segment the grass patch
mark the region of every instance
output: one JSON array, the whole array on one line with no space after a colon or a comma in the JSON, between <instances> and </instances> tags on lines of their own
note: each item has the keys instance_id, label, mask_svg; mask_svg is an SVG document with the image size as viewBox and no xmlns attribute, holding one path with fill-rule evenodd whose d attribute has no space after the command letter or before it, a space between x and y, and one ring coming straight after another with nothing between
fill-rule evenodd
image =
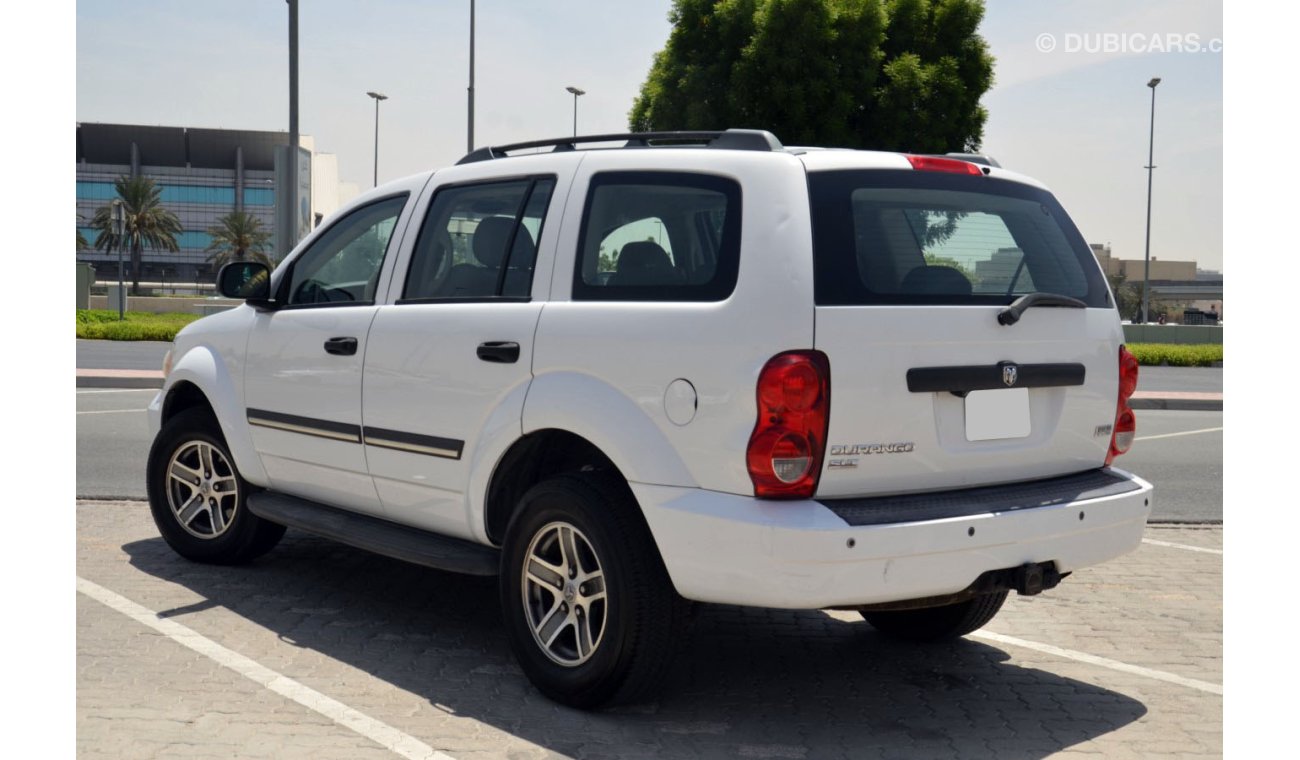
<instances>
[{"instance_id":1,"label":"grass patch","mask_svg":"<svg viewBox=\"0 0 1300 760\"><path fill-rule=\"evenodd\" d=\"M1128 344L1128 348L1138 360L1140 365L1163 365L1185 367L1207 367L1223 360L1223 344L1173 344L1149 343L1147 344Z\"/></svg>"},{"instance_id":2,"label":"grass patch","mask_svg":"<svg viewBox=\"0 0 1300 760\"><path fill-rule=\"evenodd\" d=\"M174 339L177 332L186 325L200 318L198 315L182 313L158 313L127 311L125 321L119 321L117 312L112 310L76 310L76 337L82 339L170 341Z\"/></svg>"}]
</instances>

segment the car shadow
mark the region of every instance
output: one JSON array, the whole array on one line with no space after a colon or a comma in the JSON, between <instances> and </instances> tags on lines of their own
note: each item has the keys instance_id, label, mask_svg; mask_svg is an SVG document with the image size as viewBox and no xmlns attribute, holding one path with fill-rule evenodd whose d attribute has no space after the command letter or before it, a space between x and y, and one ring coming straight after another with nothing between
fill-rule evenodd
<instances>
[{"instance_id":1,"label":"car shadow","mask_svg":"<svg viewBox=\"0 0 1300 760\"><path fill-rule=\"evenodd\" d=\"M1118 729L1146 715L1146 706L1127 695L1044 671L1012 664L1003 650L969 639L927 648L898 644L879 636L866 623L845 621L819 611L785 611L701 604L657 702L590 713L560 707L539 695L515 664L502 627L495 580L444 573L373 555L291 530L278 548L251 566L221 567L195 564L179 558L157 537L124 545L132 565L147 574L184 586L208 601L159 612L183 623L186 614L219 605L277 634L282 641L320 653L427 700L433 709L472 718L560 754L580 757L627 755L729 757L1042 757Z\"/></svg>"}]
</instances>

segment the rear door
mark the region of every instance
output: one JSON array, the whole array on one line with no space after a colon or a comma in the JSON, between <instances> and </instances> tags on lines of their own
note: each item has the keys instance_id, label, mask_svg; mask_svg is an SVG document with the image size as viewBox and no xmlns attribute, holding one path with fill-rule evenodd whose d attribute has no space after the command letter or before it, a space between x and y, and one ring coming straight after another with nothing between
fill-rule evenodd
<instances>
[{"instance_id":1,"label":"rear door","mask_svg":"<svg viewBox=\"0 0 1300 760\"><path fill-rule=\"evenodd\" d=\"M832 400L827 452L818 497L850 496L954 488L1045 477L1099 467L1104 463L1115 413L1121 331L1107 286L1092 253L1052 195L1039 187L993 176L915 170L843 169L808 174L813 214L816 320L815 346L830 357ZM1077 298L1085 308L1031 307L1016 324L1002 325L997 316L1018 297L1038 291Z\"/></svg>"},{"instance_id":2,"label":"rear door","mask_svg":"<svg viewBox=\"0 0 1300 760\"><path fill-rule=\"evenodd\" d=\"M493 462L475 467L484 440L514 441L520 435L523 401L531 376L533 337L545 294L534 289L534 281L545 284L550 273L535 273L539 250L553 250L555 233L546 220L560 216L548 210L563 203L556 172L489 180L443 181L417 219L418 235L409 263L394 282L395 302L380 308L373 324L365 362L363 399L365 451L370 473L389 519L450 535L473 538L467 511L470 472L490 472Z\"/></svg>"}]
</instances>

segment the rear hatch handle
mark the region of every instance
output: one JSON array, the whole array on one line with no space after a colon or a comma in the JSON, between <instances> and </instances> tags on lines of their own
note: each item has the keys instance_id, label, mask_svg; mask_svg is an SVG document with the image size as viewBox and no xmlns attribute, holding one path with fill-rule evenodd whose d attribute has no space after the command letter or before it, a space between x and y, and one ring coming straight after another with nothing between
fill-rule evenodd
<instances>
[{"instance_id":1,"label":"rear hatch handle","mask_svg":"<svg viewBox=\"0 0 1300 760\"><path fill-rule=\"evenodd\" d=\"M1022 295L998 314L997 320L1001 325L1009 326L1019 321L1024 311L1034 306L1056 306L1074 308L1086 308L1087 304L1080 300L1072 297L1053 293L1041 292L1036 292Z\"/></svg>"}]
</instances>

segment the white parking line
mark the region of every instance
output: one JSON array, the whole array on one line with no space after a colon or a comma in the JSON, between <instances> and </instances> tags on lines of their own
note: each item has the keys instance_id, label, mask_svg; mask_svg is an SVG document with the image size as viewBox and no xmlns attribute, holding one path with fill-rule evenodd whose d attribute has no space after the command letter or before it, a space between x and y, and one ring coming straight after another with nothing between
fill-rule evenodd
<instances>
[{"instance_id":1,"label":"white parking line","mask_svg":"<svg viewBox=\"0 0 1300 760\"><path fill-rule=\"evenodd\" d=\"M1217 427L1179 432L1138 437L1133 440L1137 441L1150 440L1191 435L1223 431L1224 427Z\"/></svg>"},{"instance_id":2,"label":"white parking line","mask_svg":"<svg viewBox=\"0 0 1300 760\"><path fill-rule=\"evenodd\" d=\"M1166 672L1129 664L1085 653L986 631L976 631L969 636L1002 644L1024 648L1113 670L1142 676L1192 688L1201 691L1221 695L1224 691L1222 685L1196 679L1189 678Z\"/></svg>"},{"instance_id":3,"label":"white parking line","mask_svg":"<svg viewBox=\"0 0 1300 760\"><path fill-rule=\"evenodd\" d=\"M1147 544L1196 552L1207 553L1219 555L1223 555L1223 550L1200 547L1151 539L1143 538L1142 542Z\"/></svg>"},{"instance_id":4,"label":"white parking line","mask_svg":"<svg viewBox=\"0 0 1300 760\"><path fill-rule=\"evenodd\" d=\"M78 576L77 591L142 624L270 690L296 702L377 743L402 757L423 760L454 760L449 756L387 724L366 715L217 643L174 621L161 618L154 612L105 588Z\"/></svg>"},{"instance_id":5,"label":"white parking line","mask_svg":"<svg viewBox=\"0 0 1300 760\"><path fill-rule=\"evenodd\" d=\"M106 410L95 410L77 411L77 415L88 414L106 414L115 413L138 412L144 412L148 409L141 408L139 409L128 409Z\"/></svg>"}]
</instances>

